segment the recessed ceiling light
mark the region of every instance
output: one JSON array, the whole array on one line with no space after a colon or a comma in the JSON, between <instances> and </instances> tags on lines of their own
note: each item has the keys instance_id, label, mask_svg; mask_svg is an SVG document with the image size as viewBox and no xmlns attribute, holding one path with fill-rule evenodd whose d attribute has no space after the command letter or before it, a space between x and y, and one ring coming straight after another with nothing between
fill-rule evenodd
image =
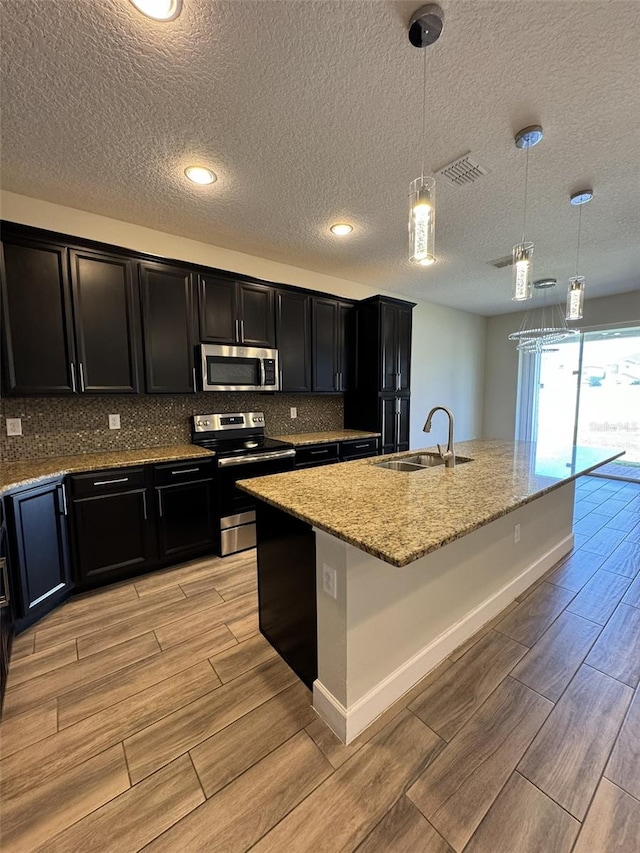
<instances>
[{"instance_id":1,"label":"recessed ceiling light","mask_svg":"<svg viewBox=\"0 0 640 853\"><path fill-rule=\"evenodd\" d=\"M132 4L144 15L158 21L170 21L176 19L180 14L182 7L182 0L131 0Z\"/></svg>"},{"instance_id":2,"label":"recessed ceiling light","mask_svg":"<svg viewBox=\"0 0 640 853\"><path fill-rule=\"evenodd\" d=\"M330 231L337 236L345 236L349 234L353 231L353 226L347 223L336 223L330 226Z\"/></svg>"},{"instance_id":3,"label":"recessed ceiling light","mask_svg":"<svg viewBox=\"0 0 640 853\"><path fill-rule=\"evenodd\" d=\"M213 184L217 179L217 177L214 172L204 167L198 166L190 166L185 169L185 174L188 179L194 183L201 185Z\"/></svg>"}]
</instances>

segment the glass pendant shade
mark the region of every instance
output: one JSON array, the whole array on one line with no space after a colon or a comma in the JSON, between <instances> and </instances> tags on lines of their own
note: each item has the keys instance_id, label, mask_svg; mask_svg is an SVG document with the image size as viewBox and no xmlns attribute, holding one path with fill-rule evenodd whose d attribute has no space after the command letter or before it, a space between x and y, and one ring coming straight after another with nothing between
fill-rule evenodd
<instances>
[{"instance_id":1,"label":"glass pendant shade","mask_svg":"<svg viewBox=\"0 0 640 853\"><path fill-rule=\"evenodd\" d=\"M411 182L410 187L409 242L410 262L425 266L433 264L436 260L434 243L435 229L435 178L423 175Z\"/></svg>"},{"instance_id":2,"label":"glass pendant shade","mask_svg":"<svg viewBox=\"0 0 640 853\"><path fill-rule=\"evenodd\" d=\"M531 299L532 293L531 272L533 251L534 245L530 242L522 242L513 247L512 301L523 301Z\"/></svg>"},{"instance_id":3,"label":"glass pendant shade","mask_svg":"<svg viewBox=\"0 0 640 853\"><path fill-rule=\"evenodd\" d=\"M575 321L583 318L585 285L585 276L575 276L569 279L566 308L566 321Z\"/></svg>"}]
</instances>

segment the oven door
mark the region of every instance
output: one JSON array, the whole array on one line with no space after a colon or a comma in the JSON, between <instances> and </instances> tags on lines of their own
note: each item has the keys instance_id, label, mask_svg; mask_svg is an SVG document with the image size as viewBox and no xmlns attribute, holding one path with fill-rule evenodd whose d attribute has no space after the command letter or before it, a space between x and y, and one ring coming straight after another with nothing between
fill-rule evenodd
<instances>
[{"instance_id":1,"label":"oven door","mask_svg":"<svg viewBox=\"0 0 640 853\"><path fill-rule=\"evenodd\" d=\"M279 390L277 363L277 352L273 350L247 347L202 344L201 349L202 383L203 391L226 391Z\"/></svg>"}]
</instances>

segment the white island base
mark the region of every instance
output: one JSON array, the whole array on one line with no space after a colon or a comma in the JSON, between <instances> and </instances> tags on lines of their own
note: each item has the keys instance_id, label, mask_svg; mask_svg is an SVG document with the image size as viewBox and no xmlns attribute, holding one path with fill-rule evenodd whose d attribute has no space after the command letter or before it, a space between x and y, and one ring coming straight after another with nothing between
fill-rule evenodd
<instances>
[{"instance_id":1,"label":"white island base","mask_svg":"<svg viewBox=\"0 0 640 853\"><path fill-rule=\"evenodd\" d=\"M314 708L343 742L348 743L429 672L573 549L572 519L574 500L573 480L399 569L316 528L318 676L313 686ZM325 566L336 571L336 599L322 589ZM520 525L520 541L514 542L516 525Z\"/></svg>"}]
</instances>

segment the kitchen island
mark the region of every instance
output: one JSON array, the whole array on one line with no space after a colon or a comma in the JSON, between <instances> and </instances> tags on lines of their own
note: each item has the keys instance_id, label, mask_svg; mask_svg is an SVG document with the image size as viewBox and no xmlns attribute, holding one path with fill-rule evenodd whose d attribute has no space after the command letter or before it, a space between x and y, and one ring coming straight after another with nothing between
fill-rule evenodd
<instances>
[{"instance_id":1,"label":"kitchen island","mask_svg":"<svg viewBox=\"0 0 640 853\"><path fill-rule=\"evenodd\" d=\"M573 549L572 519L575 478L622 455L619 451L571 446L551 449L524 442L488 440L458 443L457 453L472 460L450 469L443 466L408 472L384 469L378 463L405 457L407 453L242 481L242 487L258 500L258 573L261 631L313 689L315 708L343 741L347 743L448 655Z\"/></svg>"}]
</instances>

